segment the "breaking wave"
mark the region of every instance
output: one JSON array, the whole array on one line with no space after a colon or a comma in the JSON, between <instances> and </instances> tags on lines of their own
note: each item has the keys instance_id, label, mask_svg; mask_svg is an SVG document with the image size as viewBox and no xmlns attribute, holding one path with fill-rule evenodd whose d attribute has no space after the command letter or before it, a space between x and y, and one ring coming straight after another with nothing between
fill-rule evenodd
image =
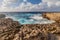
<instances>
[{"instance_id":1,"label":"breaking wave","mask_svg":"<svg viewBox=\"0 0 60 40\"><path fill-rule=\"evenodd\" d=\"M46 20L48 19L43 18L41 13L34 13L36 14L32 13L7 13L7 17L5 18L11 18L16 21L19 21L20 24L46 24L51 23L56 21L50 20Z\"/></svg>"}]
</instances>

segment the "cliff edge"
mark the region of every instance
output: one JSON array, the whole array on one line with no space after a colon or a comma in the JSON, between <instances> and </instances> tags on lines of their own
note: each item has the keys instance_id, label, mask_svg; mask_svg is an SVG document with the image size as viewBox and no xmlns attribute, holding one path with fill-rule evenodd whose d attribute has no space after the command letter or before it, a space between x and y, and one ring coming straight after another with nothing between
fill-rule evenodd
<instances>
[{"instance_id":1,"label":"cliff edge","mask_svg":"<svg viewBox=\"0 0 60 40\"><path fill-rule=\"evenodd\" d=\"M49 19L50 20L59 21L60 19L60 13L56 13L52 12L53 13L49 12L51 13L43 13L43 17Z\"/></svg>"},{"instance_id":2,"label":"cliff edge","mask_svg":"<svg viewBox=\"0 0 60 40\"><path fill-rule=\"evenodd\" d=\"M6 18L4 19L4 18L3 19L0 19L0 38L1 40L57 40L57 38L56 35L60 35L60 24L59 23L52 23L52 24L26 24L26 25L22 25L18 22L17 21L14 21L11 19L10 18L7 18L7 19ZM60 37L59 38L60 38ZM59 40L60 40L60 39Z\"/></svg>"},{"instance_id":3,"label":"cliff edge","mask_svg":"<svg viewBox=\"0 0 60 40\"><path fill-rule=\"evenodd\" d=\"M50 24L30 24L22 25L18 22L13 20L10 18L3 18L1 19L0 20L0 40L60 40L60 21L59 23L57 22ZM44 13L44 15L45 15L45 14ZM58 16L58 15L57 14L57 16ZM52 19L53 21L53 18ZM54 19L55 21L55 18ZM59 35L59 36L58 37L58 35Z\"/></svg>"}]
</instances>

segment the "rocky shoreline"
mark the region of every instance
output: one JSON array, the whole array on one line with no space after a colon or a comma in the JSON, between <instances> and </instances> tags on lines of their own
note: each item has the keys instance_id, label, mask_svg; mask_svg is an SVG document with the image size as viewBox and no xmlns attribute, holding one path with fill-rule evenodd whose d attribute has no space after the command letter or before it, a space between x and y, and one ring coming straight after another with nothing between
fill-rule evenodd
<instances>
[{"instance_id":1,"label":"rocky shoreline","mask_svg":"<svg viewBox=\"0 0 60 40\"><path fill-rule=\"evenodd\" d=\"M13 20L9 18L2 18L0 19L0 40L60 40L59 38L60 38L60 21L58 21L54 19L54 21L56 21L55 23L52 23L52 24L26 24L26 25L22 25L18 22ZM45 17L46 16L46 14L44 14L44 17L47 18L48 17L50 21L51 20L50 17L47 16L47 17ZM52 20L53 20L53 17ZM53 14L52 14L53 15ZM60 20L60 19L59 19Z\"/></svg>"}]
</instances>

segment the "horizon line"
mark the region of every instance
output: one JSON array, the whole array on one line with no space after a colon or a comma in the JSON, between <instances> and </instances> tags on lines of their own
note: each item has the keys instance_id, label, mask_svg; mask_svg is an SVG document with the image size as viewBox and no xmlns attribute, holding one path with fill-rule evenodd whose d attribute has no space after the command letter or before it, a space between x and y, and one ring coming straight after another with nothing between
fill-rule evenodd
<instances>
[{"instance_id":1,"label":"horizon line","mask_svg":"<svg viewBox=\"0 0 60 40\"><path fill-rule=\"evenodd\" d=\"M45 13L46 12L46 13L48 12L50 13L53 12L53 13L56 12L56 13L60 13L60 11L27 11L22 13L37 12L40 13L40 12ZM0 13L5 13L5 12L0 12ZM19 12L19 11L15 11L15 12ZM10 12L13 12L13 11L10 11ZM22 11L20 11L21 13ZM7 12L6 13L7 13Z\"/></svg>"}]
</instances>

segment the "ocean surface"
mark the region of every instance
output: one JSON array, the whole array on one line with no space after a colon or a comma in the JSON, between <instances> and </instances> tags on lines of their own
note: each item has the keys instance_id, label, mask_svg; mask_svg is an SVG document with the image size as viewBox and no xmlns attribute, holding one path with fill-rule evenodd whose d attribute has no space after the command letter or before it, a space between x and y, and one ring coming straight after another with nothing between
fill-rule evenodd
<instances>
[{"instance_id":1,"label":"ocean surface","mask_svg":"<svg viewBox=\"0 0 60 40\"><path fill-rule=\"evenodd\" d=\"M2 13L6 15L6 18L11 18L16 21L17 21L21 24L46 24L54 22L53 20L49 20L45 18L42 17L42 13L40 12L9 12L5 13Z\"/></svg>"}]
</instances>

